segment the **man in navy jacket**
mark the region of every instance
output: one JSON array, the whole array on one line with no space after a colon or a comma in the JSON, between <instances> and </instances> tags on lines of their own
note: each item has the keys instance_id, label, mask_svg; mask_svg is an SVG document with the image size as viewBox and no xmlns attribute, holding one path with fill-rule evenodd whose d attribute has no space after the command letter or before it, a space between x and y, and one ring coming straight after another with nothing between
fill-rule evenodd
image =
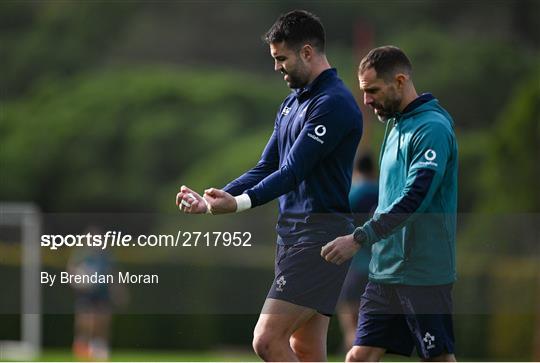
<instances>
[{"instance_id":1,"label":"man in navy jacket","mask_svg":"<svg viewBox=\"0 0 540 363\"><path fill-rule=\"evenodd\" d=\"M320 248L330 240L354 231L348 198L354 157L362 132L362 117L354 98L337 76L337 72L329 64L324 51L325 41L324 29L318 18L306 11L292 11L280 17L264 36L275 62L275 71L281 72L292 91L282 104L276 118L273 132L257 165L220 190L213 188L205 190L204 198L183 185L177 196L177 204L184 212L216 214L238 212L264 204L279 197L278 237L274 280L255 329L253 346L257 354L265 360L280 361L308 360L313 361L326 361L326 336L329 320L329 315L333 314L343 281L348 269L348 263L338 266L324 260L320 255Z\"/></svg>"}]
</instances>

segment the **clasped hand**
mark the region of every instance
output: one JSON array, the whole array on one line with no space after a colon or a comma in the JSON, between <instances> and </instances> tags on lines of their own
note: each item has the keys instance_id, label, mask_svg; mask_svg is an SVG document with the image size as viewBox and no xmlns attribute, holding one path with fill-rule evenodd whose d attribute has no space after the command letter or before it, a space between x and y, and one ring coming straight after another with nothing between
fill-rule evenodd
<instances>
[{"instance_id":1,"label":"clasped hand","mask_svg":"<svg viewBox=\"0 0 540 363\"><path fill-rule=\"evenodd\" d=\"M202 196L186 186L182 186L176 196L176 204L182 212L190 214L203 214L209 212L213 214L221 214L235 212L237 208L236 199L230 194L220 189L212 188L205 190L204 195Z\"/></svg>"}]
</instances>

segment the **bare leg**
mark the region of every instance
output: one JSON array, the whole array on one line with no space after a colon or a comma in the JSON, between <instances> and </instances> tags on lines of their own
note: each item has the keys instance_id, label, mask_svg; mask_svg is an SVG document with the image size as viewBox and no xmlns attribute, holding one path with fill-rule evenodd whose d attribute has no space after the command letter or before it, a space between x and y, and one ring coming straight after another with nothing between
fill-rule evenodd
<instances>
[{"instance_id":1,"label":"bare leg","mask_svg":"<svg viewBox=\"0 0 540 363\"><path fill-rule=\"evenodd\" d=\"M422 359L422 361L426 361L443 362L456 362L456 359L454 354L444 353L440 355L439 356L428 359Z\"/></svg>"},{"instance_id":2,"label":"bare leg","mask_svg":"<svg viewBox=\"0 0 540 363\"><path fill-rule=\"evenodd\" d=\"M327 360L327 355L326 344L328 327L330 318L321 314L317 313L297 329L290 338L290 345L293 351L300 361L322 362Z\"/></svg>"},{"instance_id":3,"label":"bare leg","mask_svg":"<svg viewBox=\"0 0 540 363\"><path fill-rule=\"evenodd\" d=\"M290 345L289 340L293 333L316 314L315 310L280 300L274 299L267 299L265 302L254 331L253 347L258 356L265 361L298 361L298 357L295 354Z\"/></svg>"},{"instance_id":4,"label":"bare leg","mask_svg":"<svg viewBox=\"0 0 540 363\"><path fill-rule=\"evenodd\" d=\"M111 314L107 311L103 310L94 313L94 329L90 346L92 355L94 359L99 360L107 360L109 357L109 336L110 330Z\"/></svg>"},{"instance_id":5,"label":"bare leg","mask_svg":"<svg viewBox=\"0 0 540 363\"><path fill-rule=\"evenodd\" d=\"M348 302L344 302L340 304L338 316L339 321L343 337L343 343L344 351L349 351L352 347L354 342L358 320L358 312L359 304L352 303Z\"/></svg>"},{"instance_id":6,"label":"bare leg","mask_svg":"<svg viewBox=\"0 0 540 363\"><path fill-rule=\"evenodd\" d=\"M386 349L377 347L363 346L353 346L346 356L346 362L378 362L386 352Z\"/></svg>"},{"instance_id":7,"label":"bare leg","mask_svg":"<svg viewBox=\"0 0 540 363\"><path fill-rule=\"evenodd\" d=\"M78 359L88 359L90 353L89 348L89 344L92 336L93 328L93 323L92 314L87 312L76 312L74 319L74 331L73 352L74 356Z\"/></svg>"}]
</instances>

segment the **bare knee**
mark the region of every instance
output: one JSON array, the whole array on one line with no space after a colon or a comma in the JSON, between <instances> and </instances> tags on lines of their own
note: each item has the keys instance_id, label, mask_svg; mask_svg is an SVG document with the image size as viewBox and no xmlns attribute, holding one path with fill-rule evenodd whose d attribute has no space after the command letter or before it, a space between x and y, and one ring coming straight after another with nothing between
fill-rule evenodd
<instances>
[{"instance_id":1,"label":"bare knee","mask_svg":"<svg viewBox=\"0 0 540 363\"><path fill-rule=\"evenodd\" d=\"M353 346L348 352L346 356L346 362L358 362L369 361L365 358L365 354L359 350L357 346Z\"/></svg>"},{"instance_id":2,"label":"bare knee","mask_svg":"<svg viewBox=\"0 0 540 363\"><path fill-rule=\"evenodd\" d=\"M269 336L261 333L257 333L255 330L252 345L255 352L260 358L266 361L268 360L266 359L270 354L270 348L271 340Z\"/></svg>"},{"instance_id":3,"label":"bare knee","mask_svg":"<svg viewBox=\"0 0 540 363\"><path fill-rule=\"evenodd\" d=\"M385 349L376 347L357 346L353 346L347 354L346 359L347 362L376 362L380 360L385 353Z\"/></svg>"},{"instance_id":4,"label":"bare knee","mask_svg":"<svg viewBox=\"0 0 540 363\"><path fill-rule=\"evenodd\" d=\"M295 354L301 361L305 360L306 356L310 354L308 345L303 341L302 340L297 338L293 335L289 340L291 348Z\"/></svg>"},{"instance_id":5,"label":"bare knee","mask_svg":"<svg viewBox=\"0 0 540 363\"><path fill-rule=\"evenodd\" d=\"M289 340L291 348L300 361L322 361L326 360L326 354L325 343L323 340L322 342L308 341L304 339L293 336Z\"/></svg>"},{"instance_id":6,"label":"bare knee","mask_svg":"<svg viewBox=\"0 0 540 363\"><path fill-rule=\"evenodd\" d=\"M443 354L436 357L426 359L422 359L422 361L444 362L456 362L456 359L454 354L447 353L443 353Z\"/></svg>"},{"instance_id":7,"label":"bare knee","mask_svg":"<svg viewBox=\"0 0 540 363\"><path fill-rule=\"evenodd\" d=\"M281 350L283 344L286 344L286 339L275 334L271 332L265 331L259 331L255 329L252 345L255 352L260 358L266 361L270 361L272 356L275 351Z\"/></svg>"}]
</instances>

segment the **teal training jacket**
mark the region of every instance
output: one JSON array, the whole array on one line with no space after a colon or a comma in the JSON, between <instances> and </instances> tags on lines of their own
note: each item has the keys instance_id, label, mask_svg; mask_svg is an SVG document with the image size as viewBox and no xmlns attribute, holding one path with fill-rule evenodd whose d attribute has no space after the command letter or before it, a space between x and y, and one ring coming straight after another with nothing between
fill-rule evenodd
<instances>
[{"instance_id":1,"label":"teal training jacket","mask_svg":"<svg viewBox=\"0 0 540 363\"><path fill-rule=\"evenodd\" d=\"M373 218L360 227L365 237L364 246L373 248L369 276L371 281L388 284L421 285L438 285L451 283L456 280L455 246L457 199L458 148L451 117L430 94L424 94L411 103L403 113L388 121L380 159L380 176L378 205Z\"/></svg>"}]
</instances>

